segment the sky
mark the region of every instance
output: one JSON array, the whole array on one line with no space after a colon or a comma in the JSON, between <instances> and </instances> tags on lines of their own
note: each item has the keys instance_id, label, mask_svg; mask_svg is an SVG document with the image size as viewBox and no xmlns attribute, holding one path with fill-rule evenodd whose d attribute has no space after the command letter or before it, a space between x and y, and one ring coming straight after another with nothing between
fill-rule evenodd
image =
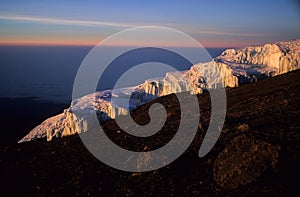
<instances>
[{"instance_id":1,"label":"sky","mask_svg":"<svg viewBox=\"0 0 300 197\"><path fill-rule=\"evenodd\" d=\"M0 45L94 45L109 36L125 29L142 26L163 26L177 29L189 35L197 40L206 47L239 47L300 38L300 4L295 0L253 0L249 1L233 0L188 0L184 1L168 0L153 0L149 1L133 0L111 0L107 1L95 0L74 0L70 1L56 0L1 0L0 5ZM125 41L119 45L124 45L129 44Z\"/></svg>"}]
</instances>

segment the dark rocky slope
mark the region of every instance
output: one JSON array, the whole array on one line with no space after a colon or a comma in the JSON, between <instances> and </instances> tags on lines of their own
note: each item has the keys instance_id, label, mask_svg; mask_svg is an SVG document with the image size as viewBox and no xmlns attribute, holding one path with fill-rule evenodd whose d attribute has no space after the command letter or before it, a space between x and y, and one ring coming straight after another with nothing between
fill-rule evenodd
<instances>
[{"instance_id":1,"label":"dark rocky slope","mask_svg":"<svg viewBox=\"0 0 300 197\"><path fill-rule=\"evenodd\" d=\"M63 195L67 194L113 196L119 195L126 196L176 195L180 196L219 195L230 195L234 194L242 196L263 195L283 195L297 191L299 171L300 108L300 69L283 75L239 87L227 90L228 105L226 121L220 137L216 145L210 153L203 158L198 158L198 151L208 126L210 114L210 99L207 93L198 96L201 110L201 117L198 132L192 144L186 152L174 162L162 169L143 173L132 173L119 171L107 166L96 159L86 150L78 135L71 136L55 140L47 143L45 139L9 146L2 146L0 160L1 188L2 194L13 194L18 193L30 195ZM162 130L152 137L140 139L129 135L120 130L113 119L102 125L109 137L115 142L125 148L138 151L145 150L151 150L161 146L170 140L176 131L180 118L180 109L175 95L169 95L157 99L139 108L132 114L135 120L142 124L150 120L146 111L152 103L157 102L164 104L169 115L166 123Z\"/></svg>"}]
</instances>

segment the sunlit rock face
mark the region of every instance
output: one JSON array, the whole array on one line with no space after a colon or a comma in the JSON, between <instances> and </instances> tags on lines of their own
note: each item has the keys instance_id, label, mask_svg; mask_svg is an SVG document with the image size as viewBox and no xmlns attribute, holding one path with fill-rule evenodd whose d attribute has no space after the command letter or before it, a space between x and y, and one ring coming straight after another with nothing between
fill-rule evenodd
<instances>
[{"instance_id":1,"label":"sunlit rock face","mask_svg":"<svg viewBox=\"0 0 300 197\"><path fill-rule=\"evenodd\" d=\"M216 61L222 62L234 68L240 68L244 67L244 69L256 71L272 75L280 74L300 68L300 40L289 41L279 42L271 44L266 44L262 46L257 46L249 47L241 49L229 49L224 51L221 56L217 57Z\"/></svg>"},{"instance_id":2,"label":"sunlit rock face","mask_svg":"<svg viewBox=\"0 0 300 197\"><path fill-rule=\"evenodd\" d=\"M239 49L229 49L225 51L219 56L211 61L206 63L201 63L191 66L190 70L165 73L164 77L146 80L143 84L133 87L124 88L116 90L107 90L90 94L72 101L71 106L62 113L46 120L35 128L19 142L30 141L39 138L46 138L49 142L54 138L66 136L84 132L88 130L90 120L96 116L100 122L104 122L119 115L127 115L132 110L158 97L174 93L187 92L194 94L198 94L204 91L221 87L237 87L242 84L254 82L261 79L284 73L300 68L300 40L280 42L272 44L266 44L262 46L256 46Z\"/></svg>"}]
</instances>

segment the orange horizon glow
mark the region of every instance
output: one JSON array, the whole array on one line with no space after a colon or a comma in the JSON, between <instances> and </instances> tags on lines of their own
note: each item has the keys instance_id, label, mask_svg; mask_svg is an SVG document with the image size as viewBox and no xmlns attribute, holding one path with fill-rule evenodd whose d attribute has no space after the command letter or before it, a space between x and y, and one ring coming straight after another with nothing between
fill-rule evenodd
<instances>
[{"instance_id":1,"label":"orange horizon glow","mask_svg":"<svg viewBox=\"0 0 300 197\"><path fill-rule=\"evenodd\" d=\"M27 39L3 38L5 39L0 39L0 45L15 46L23 45L34 46L95 46L100 41L92 40L80 40L69 38L61 39L63 38L57 39L47 39L43 38Z\"/></svg>"},{"instance_id":2,"label":"orange horizon glow","mask_svg":"<svg viewBox=\"0 0 300 197\"><path fill-rule=\"evenodd\" d=\"M20 41L10 42L1 42L0 40L0 46L96 46L97 44L98 43L86 42L40 42L24 41L18 42Z\"/></svg>"},{"instance_id":3,"label":"orange horizon glow","mask_svg":"<svg viewBox=\"0 0 300 197\"><path fill-rule=\"evenodd\" d=\"M54 41L50 40L46 41L39 40L41 41L23 40L9 40L11 41L4 40L0 40L0 46L90 46L92 47L97 45L102 42L100 41L77 41L79 40L74 41L70 40L60 41ZM236 43L226 42L201 42L202 46L206 48L239 48L244 47L249 45L250 44L234 42ZM128 43L124 42L124 43L113 44L107 45L105 44L104 46L126 47L131 46L141 46L140 44ZM189 48L189 46L177 45L175 44L167 46L162 44L161 43L161 47L165 46L166 47L180 47ZM158 43L154 43L157 47ZM147 45L151 45L150 43Z\"/></svg>"}]
</instances>

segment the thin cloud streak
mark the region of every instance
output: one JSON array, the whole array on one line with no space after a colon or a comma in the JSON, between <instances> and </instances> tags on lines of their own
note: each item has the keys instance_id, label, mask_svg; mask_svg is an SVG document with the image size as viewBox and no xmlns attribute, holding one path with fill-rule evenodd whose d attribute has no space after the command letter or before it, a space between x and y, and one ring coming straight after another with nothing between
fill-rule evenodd
<instances>
[{"instance_id":1,"label":"thin cloud streak","mask_svg":"<svg viewBox=\"0 0 300 197\"><path fill-rule=\"evenodd\" d=\"M276 33L274 33L272 35L264 33L249 33L233 32L217 30L213 30L208 28L199 27L183 26L179 26L175 24L171 25L172 26L176 28L177 26L177 29L183 31L192 35L206 35L225 36L230 36L249 37L268 37L273 36L271 37L278 36Z\"/></svg>"},{"instance_id":2,"label":"thin cloud streak","mask_svg":"<svg viewBox=\"0 0 300 197\"><path fill-rule=\"evenodd\" d=\"M101 21L81 20L62 19L56 18L37 17L21 16L1 16L0 14L0 19L5 20L27 21L44 23L59 24L77 25L88 26L107 26L118 27L131 28L141 26L139 25L127 24ZM229 32L219 31L201 30L199 31L193 28L192 32L190 33L197 34L213 35L234 36L254 37L258 37L271 36L269 35L257 33L245 33ZM176 28L176 25L169 24L168 26L175 26ZM186 28L184 29L188 29L190 28Z\"/></svg>"},{"instance_id":3,"label":"thin cloud streak","mask_svg":"<svg viewBox=\"0 0 300 197\"><path fill-rule=\"evenodd\" d=\"M136 25L126 24L109 22L99 21L80 20L61 19L55 18L51 18L35 17L17 16L0 16L0 19L5 20L27 21L44 23L59 24L75 25L90 26L104 26L121 27L125 27L129 28L136 27Z\"/></svg>"},{"instance_id":4,"label":"thin cloud streak","mask_svg":"<svg viewBox=\"0 0 300 197\"><path fill-rule=\"evenodd\" d=\"M99 26L118 27L124 29L137 27L146 25L130 23L118 23L101 21L91 20L78 20L57 18L30 16L4 15L0 15L0 20L19 21L25 21L37 23L54 24L74 25L85 26ZM210 46L219 46L220 44L223 46L232 45L232 43L223 43L224 38L217 38L220 36L226 36L233 37L235 36L253 38L276 36L277 35L268 35L260 33L250 33L230 32L208 29L197 27L187 26L183 25L179 26L177 25L179 24L169 23L161 26L167 26L171 28L175 28L179 30L189 34L196 39L200 37L202 41L208 36L206 35L212 35L216 37L213 42L209 41L203 45ZM6 40L0 39L0 44L15 44L19 43L28 44L33 44L42 45L40 44L59 45L61 44L66 45L74 45L73 41L66 41L63 38L61 41L57 41L57 37L55 42L46 38L36 41L36 36L32 38L26 38L20 39L14 38ZM82 45L93 45L97 43L95 39L83 40L79 42L80 38L76 38L76 35L74 38L77 44ZM242 46L247 45L242 43L237 43L235 42L234 46ZM19 36L22 37L22 35Z\"/></svg>"},{"instance_id":5,"label":"thin cloud streak","mask_svg":"<svg viewBox=\"0 0 300 197\"><path fill-rule=\"evenodd\" d=\"M199 31L196 33L202 34L217 35L233 36L237 36L252 37L259 37L268 36L270 35L259 33L243 33L231 32L215 31Z\"/></svg>"}]
</instances>

